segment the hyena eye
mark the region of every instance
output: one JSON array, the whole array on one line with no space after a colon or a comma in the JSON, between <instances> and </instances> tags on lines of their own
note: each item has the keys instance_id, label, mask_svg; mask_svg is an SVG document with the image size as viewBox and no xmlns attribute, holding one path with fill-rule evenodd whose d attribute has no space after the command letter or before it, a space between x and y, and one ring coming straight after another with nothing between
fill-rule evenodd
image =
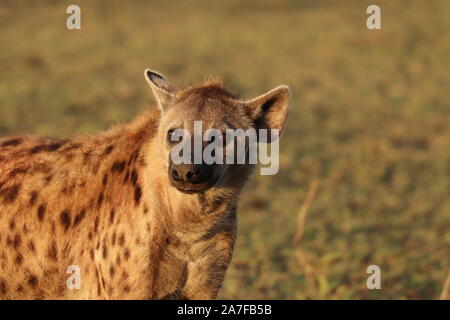
<instances>
[{"instance_id":1,"label":"hyena eye","mask_svg":"<svg viewBox=\"0 0 450 320\"><path fill-rule=\"evenodd\" d=\"M170 143L174 143L180 140L181 136L178 132L175 131L175 129L169 129L167 133L167 141Z\"/></svg>"}]
</instances>

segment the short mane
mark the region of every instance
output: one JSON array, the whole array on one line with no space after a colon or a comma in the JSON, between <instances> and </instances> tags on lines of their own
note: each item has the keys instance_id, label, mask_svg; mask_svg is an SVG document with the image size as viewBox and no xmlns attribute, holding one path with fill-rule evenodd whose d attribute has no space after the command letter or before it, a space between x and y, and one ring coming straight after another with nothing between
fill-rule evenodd
<instances>
[{"instance_id":1,"label":"short mane","mask_svg":"<svg viewBox=\"0 0 450 320\"><path fill-rule=\"evenodd\" d=\"M212 77L208 78L199 84L191 85L186 88L182 90L178 93L179 100L183 100L192 94L196 94L213 98L222 98L237 99L237 96L230 91L226 86L224 81L222 77Z\"/></svg>"}]
</instances>

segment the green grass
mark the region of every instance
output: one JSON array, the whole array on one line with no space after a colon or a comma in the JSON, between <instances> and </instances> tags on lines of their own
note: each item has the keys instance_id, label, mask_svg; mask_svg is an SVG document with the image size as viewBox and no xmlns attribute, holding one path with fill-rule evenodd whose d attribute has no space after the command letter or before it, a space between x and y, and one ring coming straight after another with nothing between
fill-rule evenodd
<instances>
[{"instance_id":1,"label":"green grass","mask_svg":"<svg viewBox=\"0 0 450 320\"><path fill-rule=\"evenodd\" d=\"M244 195L239 214L239 230L233 263L226 277L220 298L305 299L438 299L450 267L450 74L450 1L262 1L257 4L241 1L186 1L174 3L143 1L42 1L38 2L3 0L0 4L0 135L30 133L63 137L105 129L113 123L127 121L154 102L143 78L143 68L150 67L161 71L175 84L181 86L214 74L223 74L235 90L250 98L282 83L290 84L294 96L287 132L282 139L280 173L275 176L254 176ZM320 183L306 218L305 232L299 247L292 246L298 212L313 181ZM82 11L82 31L70 31L65 28L66 6L79 3ZM370 31L365 26L367 5L377 2L382 8L382 30ZM366 288L366 267L371 264L380 265L382 272L382 289L371 291ZM299 249L306 259L307 267L298 262Z\"/></svg>"}]
</instances>

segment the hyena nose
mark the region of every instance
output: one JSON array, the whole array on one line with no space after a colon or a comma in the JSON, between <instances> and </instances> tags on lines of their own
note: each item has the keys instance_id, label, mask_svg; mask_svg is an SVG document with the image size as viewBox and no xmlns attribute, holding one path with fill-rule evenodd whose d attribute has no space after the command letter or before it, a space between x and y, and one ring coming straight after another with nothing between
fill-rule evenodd
<instances>
[{"instance_id":1,"label":"hyena nose","mask_svg":"<svg viewBox=\"0 0 450 320\"><path fill-rule=\"evenodd\" d=\"M172 179L176 181L180 181L182 180L179 175L177 170L176 169L172 169L171 171L171 175Z\"/></svg>"},{"instance_id":2,"label":"hyena nose","mask_svg":"<svg viewBox=\"0 0 450 320\"><path fill-rule=\"evenodd\" d=\"M200 183L204 181L201 181L201 166L197 165L182 164L182 165L175 166L172 168L171 175L172 179L179 182L179 181L183 181L186 183L192 183L190 184Z\"/></svg>"}]
</instances>

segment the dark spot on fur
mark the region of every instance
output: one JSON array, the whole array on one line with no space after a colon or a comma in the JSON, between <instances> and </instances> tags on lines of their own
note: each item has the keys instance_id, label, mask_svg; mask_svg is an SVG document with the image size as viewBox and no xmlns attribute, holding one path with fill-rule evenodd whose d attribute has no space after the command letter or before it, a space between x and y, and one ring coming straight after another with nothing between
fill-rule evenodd
<instances>
[{"instance_id":1,"label":"dark spot on fur","mask_svg":"<svg viewBox=\"0 0 450 320\"><path fill-rule=\"evenodd\" d=\"M28 247L30 251L34 253L36 250L34 242L31 240L28 242Z\"/></svg>"},{"instance_id":2,"label":"dark spot on fur","mask_svg":"<svg viewBox=\"0 0 450 320\"><path fill-rule=\"evenodd\" d=\"M127 171L124 178L124 182L125 184L128 180L130 175L130 173L131 172Z\"/></svg>"},{"instance_id":3,"label":"dark spot on fur","mask_svg":"<svg viewBox=\"0 0 450 320\"><path fill-rule=\"evenodd\" d=\"M50 246L48 250L48 255L51 260L56 261L57 261L58 257L57 246L55 241L53 240L51 245Z\"/></svg>"},{"instance_id":4,"label":"dark spot on fur","mask_svg":"<svg viewBox=\"0 0 450 320\"><path fill-rule=\"evenodd\" d=\"M47 269L44 270L44 273L43 273L45 277L49 277L51 276L59 273L58 269L54 267Z\"/></svg>"},{"instance_id":5,"label":"dark spot on fur","mask_svg":"<svg viewBox=\"0 0 450 320\"><path fill-rule=\"evenodd\" d=\"M133 169L131 173L131 181L134 186L136 186L138 178L138 176L136 170Z\"/></svg>"},{"instance_id":6,"label":"dark spot on fur","mask_svg":"<svg viewBox=\"0 0 450 320\"><path fill-rule=\"evenodd\" d=\"M130 158L127 165L130 166L131 166L131 165L135 160L137 157L139 150L139 149L135 151L134 151L130 157Z\"/></svg>"},{"instance_id":7,"label":"dark spot on fur","mask_svg":"<svg viewBox=\"0 0 450 320\"><path fill-rule=\"evenodd\" d=\"M10 171L9 175L12 179L13 178L16 176L20 174L24 174L29 170L25 168L16 168L11 171Z\"/></svg>"},{"instance_id":8,"label":"dark spot on fur","mask_svg":"<svg viewBox=\"0 0 450 320\"><path fill-rule=\"evenodd\" d=\"M129 285L125 285L123 289L124 294L125 293L129 293L130 291L130 286Z\"/></svg>"},{"instance_id":9,"label":"dark spot on fur","mask_svg":"<svg viewBox=\"0 0 450 320\"><path fill-rule=\"evenodd\" d=\"M37 284L38 284L38 280L36 276L34 275L30 275L27 280L27 283L31 286L29 287L36 288Z\"/></svg>"},{"instance_id":10,"label":"dark spot on fur","mask_svg":"<svg viewBox=\"0 0 450 320\"><path fill-rule=\"evenodd\" d=\"M70 211L66 209L67 210L62 211L60 215L60 222L63 226L64 227L64 231L66 231L69 229L71 222Z\"/></svg>"},{"instance_id":11,"label":"dark spot on fur","mask_svg":"<svg viewBox=\"0 0 450 320\"><path fill-rule=\"evenodd\" d=\"M38 208L37 213L38 211L38 219L41 221L43 221L45 215L46 209L46 204L41 204Z\"/></svg>"},{"instance_id":12,"label":"dark spot on fur","mask_svg":"<svg viewBox=\"0 0 450 320\"><path fill-rule=\"evenodd\" d=\"M19 234L16 234L14 238L13 243L14 248L18 249L16 248L20 247L21 243L21 238Z\"/></svg>"},{"instance_id":13,"label":"dark spot on fur","mask_svg":"<svg viewBox=\"0 0 450 320\"><path fill-rule=\"evenodd\" d=\"M97 175L98 172L100 167L100 163L97 163L93 166L92 171L93 175Z\"/></svg>"},{"instance_id":14,"label":"dark spot on fur","mask_svg":"<svg viewBox=\"0 0 450 320\"><path fill-rule=\"evenodd\" d=\"M0 145L1 147L16 146L20 145L23 141L23 139L19 138L14 138L16 139L11 139L4 142Z\"/></svg>"},{"instance_id":15,"label":"dark spot on fur","mask_svg":"<svg viewBox=\"0 0 450 320\"><path fill-rule=\"evenodd\" d=\"M169 245L174 247L176 248L180 246L181 242L176 236L170 236L172 237L167 237L166 239L166 243L169 247Z\"/></svg>"},{"instance_id":16,"label":"dark spot on fur","mask_svg":"<svg viewBox=\"0 0 450 320\"><path fill-rule=\"evenodd\" d=\"M188 277L188 267L186 262L183 267L183 271L181 276L180 281L178 285L179 288L184 288L185 285L187 281Z\"/></svg>"},{"instance_id":17,"label":"dark spot on fur","mask_svg":"<svg viewBox=\"0 0 450 320\"><path fill-rule=\"evenodd\" d=\"M90 152L86 152L84 153L83 154L83 165L86 165L88 162L90 158Z\"/></svg>"},{"instance_id":18,"label":"dark spot on fur","mask_svg":"<svg viewBox=\"0 0 450 320\"><path fill-rule=\"evenodd\" d=\"M114 222L115 215L115 211L113 208L110 213L110 224L113 224Z\"/></svg>"},{"instance_id":19,"label":"dark spot on fur","mask_svg":"<svg viewBox=\"0 0 450 320\"><path fill-rule=\"evenodd\" d=\"M108 250L105 244L103 245L102 254L103 258L106 259L108 255Z\"/></svg>"},{"instance_id":20,"label":"dark spot on fur","mask_svg":"<svg viewBox=\"0 0 450 320\"><path fill-rule=\"evenodd\" d=\"M105 148L104 153L104 155L108 155L113 151L114 147L113 145L109 145L109 146Z\"/></svg>"},{"instance_id":21,"label":"dark spot on fur","mask_svg":"<svg viewBox=\"0 0 450 320\"><path fill-rule=\"evenodd\" d=\"M69 161L70 163L74 158L75 157L73 153L67 153L64 157L66 161L66 165Z\"/></svg>"},{"instance_id":22,"label":"dark spot on fur","mask_svg":"<svg viewBox=\"0 0 450 320\"><path fill-rule=\"evenodd\" d=\"M94 250L92 249L90 249L90 256L93 261L94 259Z\"/></svg>"},{"instance_id":23,"label":"dark spot on fur","mask_svg":"<svg viewBox=\"0 0 450 320\"><path fill-rule=\"evenodd\" d=\"M53 176L51 175L49 175L45 177L44 180L46 184L49 184L53 178Z\"/></svg>"},{"instance_id":24,"label":"dark spot on fur","mask_svg":"<svg viewBox=\"0 0 450 320\"><path fill-rule=\"evenodd\" d=\"M119 238L118 241L119 245L122 246L124 245L125 241L125 237L124 233L122 233Z\"/></svg>"},{"instance_id":25,"label":"dark spot on fur","mask_svg":"<svg viewBox=\"0 0 450 320\"><path fill-rule=\"evenodd\" d=\"M112 265L109 270L109 271L111 278L113 278L115 273L115 269Z\"/></svg>"},{"instance_id":26,"label":"dark spot on fur","mask_svg":"<svg viewBox=\"0 0 450 320\"><path fill-rule=\"evenodd\" d=\"M23 257L21 253L19 253L16 255L15 262L16 264L20 266L23 262Z\"/></svg>"},{"instance_id":27,"label":"dark spot on fur","mask_svg":"<svg viewBox=\"0 0 450 320\"><path fill-rule=\"evenodd\" d=\"M65 142L56 142L58 143L44 144L38 145L32 148L30 151L31 154L36 154L42 152L53 152L58 150Z\"/></svg>"},{"instance_id":28,"label":"dark spot on fur","mask_svg":"<svg viewBox=\"0 0 450 320\"><path fill-rule=\"evenodd\" d=\"M111 168L111 172L114 173L120 173L124 171L125 167L125 161L119 162L120 161L115 161Z\"/></svg>"},{"instance_id":29,"label":"dark spot on fur","mask_svg":"<svg viewBox=\"0 0 450 320\"><path fill-rule=\"evenodd\" d=\"M86 210L84 209L80 211L78 215L75 216L74 220L73 225L76 226L82 221L86 214Z\"/></svg>"},{"instance_id":30,"label":"dark spot on fur","mask_svg":"<svg viewBox=\"0 0 450 320\"><path fill-rule=\"evenodd\" d=\"M38 192L35 190L31 192L30 195L29 203L32 207L34 205L38 196Z\"/></svg>"},{"instance_id":31,"label":"dark spot on fur","mask_svg":"<svg viewBox=\"0 0 450 320\"><path fill-rule=\"evenodd\" d=\"M8 289L7 285L6 285L5 281L1 280L0 281L0 292L3 296L4 295L7 293Z\"/></svg>"},{"instance_id":32,"label":"dark spot on fur","mask_svg":"<svg viewBox=\"0 0 450 320\"><path fill-rule=\"evenodd\" d=\"M102 204L104 200L104 194L102 191L98 197L97 202L97 206L100 207L101 207Z\"/></svg>"},{"instance_id":33,"label":"dark spot on fur","mask_svg":"<svg viewBox=\"0 0 450 320\"><path fill-rule=\"evenodd\" d=\"M140 186L137 186L135 189L135 200L137 206L140 202L142 194L142 190Z\"/></svg>"},{"instance_id":34,"label":"dark spot on fur","mask_svg":"<svg viewBox=\"0 0 450 320\"><path fill-rule=\"evenodd\" d=\"M48 145L45 149L45 151L52 152L57 150L68 141L62 141L57 143L52 143Z\"/></svg>"},{"instance_id":35,"label":"dark spot on fur","mask_svg":"<svg viewBox=\"0 0 450 320\"><path fill-rule=\"evenodd\" d=\"M16 225L14 219L12 219L9 224L9 228L11 231L15 229Z\"/></svg>"},{"instance_id":36,"label":"dark spot on fur","mask_svg":"<svg viewBox=\"0 0 450 320\"><path fill-rule=\"evenodd\" d=\"M113 232L113 234L111 240L113 247L115 245L116 241L116 232Z\"/></svg>"},{"instance_id":37,"label":"dark spot on fur","mask_svg":"<svg viewBox=\"0 0 450 320\"><path fill-rule=\"evenodd\" d=\"M73 189L67 186L67 185L63 185L65 186L61 189L61 193L66 195L72 193Z\"/></svg>"},{"instance_id":38,"label":"dark spot on fur","mask_svg":"<svg viewBox=\"0 0 450 320\"><path fill-rule=\"evenodd\" d=\"M126 261L127 260L128 261L130 257L130 250L127 248L126 248L124 253L124 257Z\"/></svg>"},{"instance_id":39,"label":"dark spot on fur","mask_svg":"<svg viewBox=\"0 0 450 320\"><path fill-rule=\"evenodd\" d=\"M141 157L138 162L138 164L140 167L144 167L148 165L147 164L144 158L142 157Z\"/></svg>"},{"instance_id":40,"label":"dark spot on fur","mask_svg":"<svg viewBox=\"0 0 450 320\"><path fill-rule=\"evenodd\" d=\"M106 186L108 182L108 175L106 172L103 177L102 183L104 187L105 186Z\"/></svg>"},{"instance_id":41,"label":"dark spot on fur","mask_svg":"<svg viewBox=\"0 0 450 320\"><path fill-rule=\"evenodd\" d=\"M6 203L10 203L14 202L17 198L19 194L21 187L21 185L20 184L16 184L8 188L4 189L0 191L0 195L3 196L4 202Z\"/></svg>"},{"instance_id":42,"label":"dark spot on fur","mask_svg":"<svg viewBox=\"0 0 450 320\"><path fill-rule=\"evenodd\" d=\"M99 221L98 215L95 219L94 224L94 233L96 233L98 229Z\"/></svg>"}]
</instances>

